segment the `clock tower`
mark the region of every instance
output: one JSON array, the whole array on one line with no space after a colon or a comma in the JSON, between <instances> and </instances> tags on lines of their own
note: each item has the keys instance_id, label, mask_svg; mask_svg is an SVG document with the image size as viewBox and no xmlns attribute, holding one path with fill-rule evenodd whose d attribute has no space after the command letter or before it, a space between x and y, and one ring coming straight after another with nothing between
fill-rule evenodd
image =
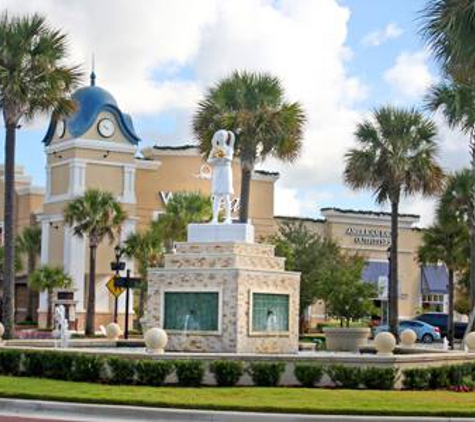
<instances>
[{"instance_id":1,"label":"clock tower","mask_svg":"<svg viewBox=\"0 0 475 422\"><path fill-rule=\"evenodd\" d=\"M76 328L81 331L84 327L87 298L88 259L87 240L74 236L72 228L63 223L63 210L66 204L73 199L84 194L87 189L94 188L112 192L121 203L128 216L121 230L121 240L125 239L129 234L135 231L136 221L136 207L135 176L137 166L135 156L140 139L136 133L130 116L122 112L113 96L106 90L96 85L96 76L92 71L89 86L78 89L73 95L77 107L75 112L67 118L56 120L52 118L43 142L47 156L47 174L44 211L41 217L42 231L42 242L41 263L63 267L65 271L71 275L74 281L74 300L76 304ZM98 248L96 278L96 326L110 322L113 309L113 299L106 289L105 285L111 275L109 263L114 260L113 249L115 245L110 245L106 239ZM46 326L47 301L46 294L40 296L39 319L40 326ZM119 319L123 304L122 298L119 303ZM129 261L128 268L133 270L133 261Z\"/></svg>"}]
</instances>

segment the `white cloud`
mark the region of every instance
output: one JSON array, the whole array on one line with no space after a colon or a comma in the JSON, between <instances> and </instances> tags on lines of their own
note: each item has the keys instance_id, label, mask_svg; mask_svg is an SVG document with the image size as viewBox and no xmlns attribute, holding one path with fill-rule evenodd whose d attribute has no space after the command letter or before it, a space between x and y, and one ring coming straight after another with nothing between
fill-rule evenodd
<instances>
[{"instance_id":1,"label":"white cloud","mask_svg":"<svg viewBox=\"0 0 475 422\"><path fill-rule=\"evenodd\" d=\"M402 35L403 31L396 23L388 23L383 29L371 32L366 35L362 40L362 44L369 46L378 46L382 44L387 41L397 38Z\"/></svg>"},{"instance_id":2,"label":"white cloud","mask_svg":"<svg viewBox=\"0 0 475 422\"><path fill-rule=\"evenodd\" d=\"M435 78L430 72L426 62L428 58L426 51L419 51L417 52L403 52L397 57L395 65L387 70L384 74L385 81L391 85L397 98L401 100L415 99L424 95L428 87L433 83Z\"/></svg>"}]
</instances>

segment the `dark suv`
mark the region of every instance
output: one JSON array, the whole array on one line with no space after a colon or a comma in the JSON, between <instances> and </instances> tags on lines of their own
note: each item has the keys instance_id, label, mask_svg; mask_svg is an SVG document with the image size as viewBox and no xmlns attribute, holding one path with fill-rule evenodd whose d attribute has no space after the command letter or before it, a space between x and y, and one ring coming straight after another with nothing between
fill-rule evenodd
<instances>
[{"instance_id":1,"label":"dark suv","mask_svg":"<svg viewBox=\"0 0 475 422\"><path fill-rule=\"evenodd\" d=\"M439 327L442 338L447 336L448 314L444 313L436 312L428 312L417 316L413 319L427 323L435 327ZM454 337L457 339L463 339L467 324L463 322L454 322Z\"/></svg>"}]
</instances>

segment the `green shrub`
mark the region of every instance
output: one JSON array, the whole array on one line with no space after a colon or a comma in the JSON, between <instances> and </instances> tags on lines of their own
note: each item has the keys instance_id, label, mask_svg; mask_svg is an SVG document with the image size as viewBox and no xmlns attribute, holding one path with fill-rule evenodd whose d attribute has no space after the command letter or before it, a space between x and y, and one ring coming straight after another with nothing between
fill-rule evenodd
<instances>
[{"instance_id":1,"label":"green shrub","mask_svg":"<svg viewBox=\"0 0 475 422\"><path fill-rule=\"evenodd\" d=\"M103 368L104 361L103 358L94 355L82 354L75 354L74 357L73 368L70 379L74 381L95 382L99 382L101 377L101 372Z\"/></svg>"},{"instance_id":2,"label":"green shrub","mask_svg":"<svg viewBox=\"0 0 475 422\"><path fill-rule=\"evenodd\" d=\"M43 377L44 371L44 353L39 351L24 351L23 354L22 366L23 366L22 374L29 377Z\"/></svg>"},{"instance_id":3,"label":"green shrub","mask_svg":"<svg viewBox=\"0 0 475 422\"><path fill-rule=\"evenodd\" d=\"M46 351L25 351L23 354L23 375L33 377L41 377L55 379L67 380L71 377L73 363L75 356L69 353Z\"/></svg>"},{"instance_id":4,"label":"green shrub","mask_svg":"<svg viewBox=\"0 0 475 422\"><path fill-rule=\"evenodd\" d=\"M256 362L249 365L248 371L253 381L254 385L259 386L275 386L279 384L280 379L282 375L285 370L285 363L281 362L272 363L262 362Z\"/></svg>"},{"instance_id":5,"label":"green shrub","mask_svg":"<svg viewBox=\"0 0 475 422\"><path fill-rule=\"evenodd\" d=\"M431 381L431 372L427 369L423 369L415 368L413 369L408 369L402 372L404 376L403 379L403 386L407 389L420 390L429 388Z\"/></svg>"},{"instance_id":6,"label":"green shrub","mask_svg":"<svg viewBox=\"0 0 475 422\"><path fill-rule=\"evenodd\" d=\"M323 375L323 369L320 365L312 364L295 364L294 374L301 385L305 387L313 387L319 383Z\"/></svg>"},{"instance_id":7,"label":"green shrub","mask_svg":"<svg viewBox=\"0 0 475 422\"><path fill-rule=\"evenodd\" d=\"M158 361L142 360L137 362L136 370L137 374L137 382L142 385L159 386L164 384L166 377L172 373L174 368L173 362L169 361Z\"/></svg>"},{"instance_id":8,"label":"green shrub","mask_svg":"<svg viewBox=\"0 0 475 422\"><path fill-rule=\"evenodd\" d=\"M358 388L362 381L362 377L363 371L358 367L351 367L340 365L333 365L328 368L328 374L335 385L340 387L349 388Z\"/></svg>"},{"instance_id":9,"label":"green shrub","mask_svg":"<svg viewBox=\"0 0 475 422\"><path fill-rule=\"evenodd\" d=\"M17 350L0 350L0 374L5 375L20 375L21 352Z\"/></svg>"},{"instance_id":10,"label":"green shrub","mask_svg":"<svg viewBox=\"0 0 475 422\"><path fill-rule=\"evenodd\" d=\"M468 381L466 380L474 379L475 372L474 370L474 366L471 362L459 365L454 365L447 367L448 369L449 384L453 386L462 385Z\"/></svg>"},{"instance_id":11,"label":"green shrub","mask_svg":"<svg viewBox=\"0 0 475 422\"><path fill-rule=\"evenodd\" d=\"M214 375L214 377L218 386L232 386L236 385L239 380L244 372L244 367L243 363L239 361L227 360L221 360L213 362L210 366L210 370Z\"/></svg>"},{"instance_id":12,"label":"green shrub","mask_svg":"<svg viewBox=\"0 0 475 422\"><path fill-rule=\"evenodd\" d=\"M111 357L107 359L107 365L110 372L110 376L108 380L110 384L133 384L135 380L135 372L136 362L130 359L117 357Z\"/></svg>"},{"instance_id":13,"label":"green shrub","mask_svg":"<svg viewBox=\"0 0 475 422\"><path fill-rule=\"evenodd\" d=\"M393 389L397 378L398 372L397 368L385 368L369 367L362 370L362 382L366 388L371 389L384 390L388 390Z\"/></svg>"},{"instance_id":14,"label":"green shrub","mask_svg":"<svg viewBox=\"0 0 475 422\"><path fill-rule=\"evenodd\" d=\"M181 386L194 386L196 387L201 385L204 375L204 364L200 361L184 360L174 361L174 365L176 369L176 373L178 380L178 384Z\"/></svg>"},{"instance_id":15,"label":"green shrub","mask_svg":"<svg viewBox=\"0 0 475 422\"><path fill-rule=\"evenodd\" d=\"M426 368L429 373L429 388L433 389L448 388L451 384L451 376L452 368L448 366L440 366L442 367Z\"/></svg>"}]
</instances>

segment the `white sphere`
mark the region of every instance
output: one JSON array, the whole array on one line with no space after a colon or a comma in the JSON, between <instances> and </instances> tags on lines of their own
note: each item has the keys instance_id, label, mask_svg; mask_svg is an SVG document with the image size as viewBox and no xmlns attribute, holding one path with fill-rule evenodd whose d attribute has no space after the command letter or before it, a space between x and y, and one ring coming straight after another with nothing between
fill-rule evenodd
<instances>
[{"instance_id":1,"label":"white sphere","mask_svg":"<svg viewBox=\"0 0 475 422\"><path fill-rule=\"evenodd\" d=\"M381 332L376 335L374 342L375 342L375 346L379 355L391 355L396 345L396 340L394 336L389 332Z\"/></svg>"},{"instance_id":2,"label":"white sphere","mask_svg":"<svg viewBox=\"0 0 475 422\"><path fill-rule=\"evenodd\" d=\"M468 351L472 353L474 353L475 351L475 332L470 332L465 338L465 343L468 348Z\"/></svg>"},{"instance_id":3,"label":"white sphere","mask_svg":"<svg viewBox=\"0 0 475 422\"><path fill-rule=\"evenodd\" d=\"M107 325L105 329L107 337L110 340L118 340L119 336L123 333L120 327L117 323L111 323Z\"/></svg>"},{"instance_id":4,"label":"white sphere","mask_svg":"<svg viewBox=\"0 0 475 422\"><path fill-rule=\"evenodd\" d=\"M414 330L410 329L406 329L400 334L401 344L405 347L413 347L415 343L417 340L417 335Z\"/></svg>"},{"instance_id":5,"label":"white sphere","mask_svg":"<svg viewBox=\"0 0 475 422\"><path fill-rule=\"evenodd\" d=\"M3 337L5 330L4 326L1 322L0 324L0 340Z\"/></svg>"},{"instance_id":6,"label":"white sphere","mask_svg":"<svg viewBox=\"0 0 475 422\"><path fill-rule=\"evenodd\" d=\"M144 338L145 344L147 349L155 353L164 353L164 349L168 341L168 337L165 331L162 329L156 327L150 329L145 332Z\"/></svg>"}]
</instances>

